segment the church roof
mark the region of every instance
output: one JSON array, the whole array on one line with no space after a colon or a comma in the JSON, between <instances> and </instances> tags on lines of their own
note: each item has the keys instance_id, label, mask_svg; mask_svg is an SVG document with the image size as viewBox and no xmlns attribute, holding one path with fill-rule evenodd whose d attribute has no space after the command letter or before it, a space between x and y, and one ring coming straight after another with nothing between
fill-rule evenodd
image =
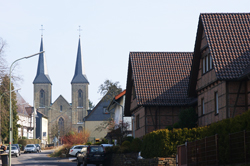
<instances>
[{"instance_id":1,"label":"church roof","mask_svg":"<svg viewBox=\"0 0 250 166\"><path fill-rule=\"evenodd\" d=\"M47 66L46 62L45 53L40 53L42 54L39 54L38 66L37 70L37 74L33 82L33 84L42 83L48 83L52 84L52 83L48 74ZM44 51L43 48L43 36L41 39L40 51Z\"/></svg>"},{"instance_id":2,"label":"church roof","mask_svg":"<svg viewBox=\"0 0 250 166\"><path fill-rule=\"evenodd\" d=\"M85 74L83 59L81 52L81 50L80 37L79 40L78 47L77 56L75 70L75 72L73 78L71 82L71 84L74 83L89 83Z\"/></svg>"}]
</instances>

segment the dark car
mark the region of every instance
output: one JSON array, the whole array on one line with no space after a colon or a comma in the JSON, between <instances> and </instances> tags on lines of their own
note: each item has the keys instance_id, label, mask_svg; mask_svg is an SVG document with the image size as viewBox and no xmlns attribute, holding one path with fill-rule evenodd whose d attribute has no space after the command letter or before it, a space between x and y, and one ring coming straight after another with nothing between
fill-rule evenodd
<instances>
[{"instance_id":1,"label":"dark car","mask_svg":"<svg viewBox=\"0 0 250 166\"><path fill-rule=\"evenodd\" d=\"M21 155L21 151L19 145L20 144L14 144L11 146L13 146L17 147L19 155L20 156Z\"/></svg>"},{"instance_id":2,"label":"dark car","mask_svg":"<svg viewBox=\"0 0 250 166\"><path fill-rule=\"evenodd\" d=\"M105 148L101 145L90 145L87 147L83 147L81 151L77 156L77 166L81 166L79 165L83 164L83 166L87 166L87 164L96 164L96 166L99 166L101 164L104 166L106 162L106 157Z\"/></svg>"},{"instance_id":3,"label":"dark car","mask_svg":"<svg viewBox=\"0 0 250 166\"><path fill-rule=\"evenodd\" d=\"M40 151L41 153L41 148L39 144L35 144L37 149L38 154Z\"/></svg>"}]
</instances>

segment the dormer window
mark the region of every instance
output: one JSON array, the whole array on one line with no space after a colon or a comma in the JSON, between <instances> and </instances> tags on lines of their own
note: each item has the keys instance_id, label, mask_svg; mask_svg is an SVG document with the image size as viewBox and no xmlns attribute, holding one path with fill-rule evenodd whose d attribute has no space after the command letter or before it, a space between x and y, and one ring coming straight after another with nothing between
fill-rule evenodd
<instances>
[{"instance_id":1,"label":"dormer window","mask_svg":"<svg viewBox=\"0 0 250 166\"><path fill-rule=\"evenodd\" d=\"M203 65L202 69L202 73L204 74L214 68L213 67L213 66L211 54L210 53L206 55L202 58L202 65Z\"/></svg>"}]
</instances>

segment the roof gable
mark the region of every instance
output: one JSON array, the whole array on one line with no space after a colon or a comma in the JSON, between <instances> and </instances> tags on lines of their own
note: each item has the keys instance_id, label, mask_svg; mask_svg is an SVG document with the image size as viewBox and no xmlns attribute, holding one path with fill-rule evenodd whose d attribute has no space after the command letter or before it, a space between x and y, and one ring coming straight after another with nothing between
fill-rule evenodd
<instances>
[{"instance_id":1,"label":"roof gable","mask_svg":"<svg viewBox=\"0 0 250 166\"><path fill-rule=\"evenodd\" d=\"M199 66L200 56L200 46L202 33L204 30L212 58L215 72L218 80L227 80L238 79L244 74L245 70L249 65L250 59L250 13L209 13L207 14L200 14L199 20L194 51L194 56L192 66L190 82L189 95L194 96Z\"/></svg>"},{"instance_id":2,"label":"roof gable","mask_svg":"<svg viewBox=\"0 0 250 166\"><path fill-rule=\"evenodd\" d=\"M58 103L64 102L68 105L70 106L70 105L66 99L61 95L54 101L54 104L53 102L52 106L57 103L60 102Z\"/></svg>"},{"instance_id":3,"label":"roof gable","mask_svg":"<svg viewBox=\"0 0 250 166\"><path fill-rule=\"evenodd\" d=\"M110 100L106 100L105 97L105 95L99 102L85 119L87 120L85 121L107 121L111 116L110 112L109 114L105 114L104 112L104 108L107 108L110 102Z\"/></svg>"},{"instance_id":4,"label":"roof gable","mask_svg":"<svg viewBox=\"0 0 250 166\"><path fill-rule=\"evenodd\" d=\"M129 67L131 67L131 74L133 77L136 94L137 105L152 105L165 106L184 105L189 104L190 100L187 95L187 91L189 79L189 75L191 67L192 55L194 53L188 52L131 52L129 57L130 61ZM129 89L132 90L131 86Z\"/></svg>"}]
</instances>

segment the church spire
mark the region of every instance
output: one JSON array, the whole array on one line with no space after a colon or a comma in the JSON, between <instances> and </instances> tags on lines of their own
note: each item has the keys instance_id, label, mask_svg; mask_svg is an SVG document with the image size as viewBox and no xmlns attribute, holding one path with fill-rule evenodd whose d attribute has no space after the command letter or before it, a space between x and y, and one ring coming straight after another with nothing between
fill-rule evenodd
<instances>
[{"instance_id":1,"label":"church spire","mask_svg":"<svg viewBox=\"0 0 250 166\"><path fill-rule=\"evenodd\" d=\"M81 49L80 38L80 34L79 36L79 40L78 47L77 56L75 70L74 76L71 82L71 84L74 83L89 83L85 74L84 67L83 58L81 54Z\"/></svg>"},{"instance_id":2,"label":"church spire","mask_svg":"<svg viewBox=\"0 0 250 166\"><path fill-rule=\"evenodd\" d=\"M39 57L38 64L37 73L35 78L33 82L33 84L40 83L48 83L52 84L52 83L48 74L47 66L46 62L45 53L41 53L40 55L39 53ZM43 36L42 34L41 39L40 52L43 51L44 51L43 48Z\"/></svg>"}]
</instances>

